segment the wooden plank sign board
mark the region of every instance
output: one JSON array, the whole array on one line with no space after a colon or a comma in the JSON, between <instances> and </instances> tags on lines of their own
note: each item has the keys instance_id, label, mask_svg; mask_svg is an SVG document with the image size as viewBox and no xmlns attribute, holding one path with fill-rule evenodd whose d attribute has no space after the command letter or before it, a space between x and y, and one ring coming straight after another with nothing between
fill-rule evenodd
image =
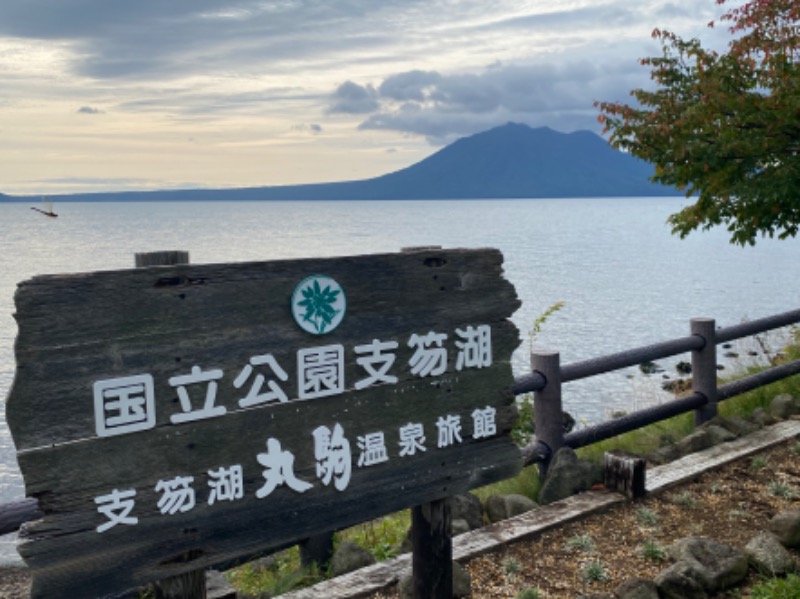
<instances>
[{"instance_id":1,"label":"wooden plank sign board","mask_svg":"<svg viewBox=\"0 0 800 599\"><path fill-rule=\"evenodd\" d=\"M509 318L520 304L512 284L503 278L501 253L496 250L426 250L381 255L214 265L177 265L80 274L39 276L20 284L15 297L19 332L16 344L17 373L5 407L28 495L36 498L45 517L22 528L19 550L33 575L32 596L51 599L99 596L270 549L512 476L521 468L520 452L509 437L514 415L510 358L520 336Z\"/></svg>"}]
</instances>

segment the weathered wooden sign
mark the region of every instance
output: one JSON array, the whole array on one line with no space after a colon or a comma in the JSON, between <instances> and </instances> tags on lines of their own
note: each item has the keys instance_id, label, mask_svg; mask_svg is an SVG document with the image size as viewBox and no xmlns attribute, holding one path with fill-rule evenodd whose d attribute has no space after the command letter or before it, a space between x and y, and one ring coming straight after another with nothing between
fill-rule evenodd
<instances>
[{"instance_id":1,"label":"weathered wooden sign","mask_svg":"<svg viewBox=\"0 0 800 599\"><path fill-rule=\"evenodd\" d=\"M19 551L33 573L33 597L71 598L99 596L286 544L514 475L521 466L520 453L509 437L514 415L510 358L520 339L509 317L519 305L514 287L503 278L501 252L486 250L424 250L385 255L216 265L185 265L33 278L20 284L15 298L19 331L16 347L17 372L6 410L28 495L37 498L45 517L23 527Z\"/></svg>"}]
</instances>

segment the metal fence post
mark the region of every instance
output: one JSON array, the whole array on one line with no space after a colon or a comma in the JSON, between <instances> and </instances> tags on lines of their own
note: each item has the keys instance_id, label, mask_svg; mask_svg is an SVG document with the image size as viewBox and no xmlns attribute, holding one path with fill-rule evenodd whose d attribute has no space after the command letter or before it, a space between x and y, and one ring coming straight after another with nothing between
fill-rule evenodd
<instances>
[{"instance_id":1,"label":"metal fence post","mask_svg":"<svg viewBox=\"0 0 800 599\"><path fill-rule=\"evenodd\" d=\"M531 354L531 366L532 370L540 373L546 380L545 387L539 391L534 392L534 422L536 439L546 445L551 450L548 459L540 464L540 478L545 476L552 456L564 445L563 412L562 405L560 355L558 351L542 350L534 350Z\"/></svg>"},{"instance_id":2,"label":"metal fence post","mask_svg":"<svg viewBox=\"0 0 800 599\"><path fill-rule=\"evenodd\" d=\"M716 337L715 320L711 318L694 318L690 320L691 334L702 337L706 343L701 349L692 351L691 357L692 371L692 388L693 392L702 394L707 400L706 404L695 411L694 424L698 426L710 420L717 415L717 376Z\"/></svg>"}]
</instances>

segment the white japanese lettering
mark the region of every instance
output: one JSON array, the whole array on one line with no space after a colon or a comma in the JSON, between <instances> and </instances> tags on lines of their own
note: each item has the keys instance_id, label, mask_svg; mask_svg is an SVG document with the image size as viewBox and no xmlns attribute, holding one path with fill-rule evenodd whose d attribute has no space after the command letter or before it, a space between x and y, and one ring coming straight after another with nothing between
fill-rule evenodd
<instances>
[{"instance_id":1,"label":"white japanese lettering","mask_svg":"<svg viewBox=\"0 0 800 599\"><path fill-rule=\"evenodd\" d=\"M101 437L111 436L153 428L156 424L153 376L147 374L96 381L93 386L96 434Z\"/></svg>"},{"instance_id":2,"label":"white japanese lettering","mask_svg":"<svg viewBox=\"0 0 800 599\"><path fill-rule=\"evenodd\" d=\"M460 417L455 415L449 415L445 417L439 417L436 424L438 429L438 441L437 446L440 448L455 444L456 442L461 443L462 439L460 435L461 429Z\"/></svg>"},{"instance_id":3,"label":"white japanese lettering","mask_svg":"<svg viewBox=\"0 0 800 599\"><path fill-rule=\"evenodd\" d=\"M359 467L369 466L385 462L389 460L383 432L373 432L365 435L357 437L357 445L360 451L358 462Z\"/></svg>"},{"instance_id":4,"label":"white japanese lettering","mask_svg":"<svg viewBox=\"0 0 800 599\"><path fill-rule=\"evenodd\" d=\"M303 399L312 399L339 394L344 391L344 349L342 345L337 344L328 346L298 350L297 355L298 383L298 398Z\"/></svg>"},{"instance_id":5,"label":"white japanese lettering","mask_svg":"<svg viewBox=\"0 0 800 599\"><path fill-rule=\"evenodd\" d=\"M232 501L240 499L244 496L243 479L243 470L241 465L234 465L227 468L221 467L216 470L210 470L207 472L209 477L208 485L211 490L208 499L208 504L212 505L218 501Z\"/></svg>"},{"instance_id":6,"label":"white japanese lettering","mask_svg":"<svg viewBox=\"0 0 800 599\"><path fill-rule=\"evenodd\" d=\"M396 384L399 379L395 376L386 374L395 362L396 357L394 353L387 353L388 351L397 349L398 345L397 341L388 341L382 342L375 338L371 343L353 347L356 354L368 354L356 359L356 362L366 370L369 376L355 383L355 388L359 390L376 383Z\"/></svg>"},{"instance_id":7,"label":"white japanese lettering","mask_svg":"<svg viewBox=\"0 0 800 599\"><path fill-rule=\"evenodd\" d=\"M399 428L400 446L400 450L399 454L401 457L409 455L415 455L417 451L427 451L424 445L426 438L424 434L424 429L422 423L409 423Z\"/></svg>"},{"instance_id":8,"label":"white japanese lettering","mask_svg":"<svg viewBox=\"0 0 800 599\"><path fill-rule=\"evenodd\" d=\"M136 491L133 489L121 491L115 488L111 493L103 496L95 497L94 501L97 505L97 511L107 517L108 521L102 524L96 528L96 532L101 533L119 524L130 525L136 525L139 518L130 516L130 514L135 506L135 501Z\"/></svg>"},{"instance_id":9,"label":"white japanese lettering","mask_svg":"<svg viewBox=\"0 0 800 599\"><path fill-rule=\"evenodd\" d=\"M223 374L222 370L216 369L203 372L196 364L191 370L191 374L172 377L168 380L170 385L177 388L182 413L174 414L170 417L171 422L175 424L199 420L224 415L227 411L224 406L215 406L217 386L216 380L222 378ZM194 410L186 387L191 385L207 383L205 399L201 408Z\"/></svg>"},{"instance_id":10,"label":"white japanese lettering","mask_svg":"<svg viewBox=\"0 0 800 599\"><path fill-rule=\"evenodd\" d=\"M155 487L155 491L163 494L157 504L161 514L174 514L178 512L186 512L192 509L196 505L195 492L191 485L194 479L192 476L181 477L179 476L172 479L166 480L163 479L158 481Z\"/></svg>"},{"instance_id":11,"label":"white japanese lettering","mask_svg":"<svg viewBox=\"0 0 800 599\"><path fill-rule=\"evenodd\" d=\"M456 365L456 370L460 371L464 368L482 368L492 366L491 326L487 325L481 325L476 328L472 326L467 326L465 330L456 329L456 334L464 340L454 342L459 349Z\"/></svg>"},{"instance_id":12,"label":"white japanese lettering","mask_svg":"<svg viewBox=\"0 0 800 599\"><path fill-rule=\"evenodd\" d=\"M416 350L409 360L412 374L422 377L431 376L437 376L444 373L447 367L447 349L443 347L443 342L447 339L447 335L443 333L438 334L432 331L423 336L412 334L408 342L408 346Z\"/></svg>"},{"instance_id":13,"label":"white japanese lettering","mask_svg":"<svg viewBox=\"0 0 800 599\"><path fill-rule=\"evenodd\" d=\"M274 438L268 438L267 443L267 452L258 454L257 459L265 468L262 473L265 480L264 485L256 491L256 497L260 499L269 495L279 486L284 484L298 493L303 493L309 490L314 485L296 478L293 468L295 457L291 452L282 450L280 442Z\"/></svg>"},{"instance_id":14,"label":"white japanese lettering","mask_svg":"<svg viewBox=\"0 0 800 599\"><path fill-rule=\"evenodd\" d=\"M272 401L287 402L288 398L281 388L274 380L270 379L267 383L269 391L261 391L266 378L263 374L257 373L246 396L238 401L240 407L247 407ZM234 381L234 386L238 389L242 387L250 377L253 372L253 366L267 365L280 381L288 381L288 375L279 365L271 353L251 358Z\"/></svg>"},{"instance_id":15,"label":"white japanese lettering","mask_svg":"<svg viewBox=\"0 0 800 599\"><path fill-rule=\"evenodd\" d=\"M332 479L336 490L343 491L348 485L350 480L352 467L352 459L349 441L344 435L343 427L337 423L332 430L325 426L318 427L312 432L315 442L315 457L317 461L316 468L317 477L328 487Z\"/></svg>"},{"instance_id":16,"label":"white japanese lettering","mask_svg":"<svg viewBox=\"0 0 800 599\"><path fill-rule=\"evenodd\" d=\"M475 409L471 415L473 419L474 430L473 437L476 439L494 436L497 432L495 419L496 415L496 408L488 406L483 409Z\"/></svg>"}]
</instances>

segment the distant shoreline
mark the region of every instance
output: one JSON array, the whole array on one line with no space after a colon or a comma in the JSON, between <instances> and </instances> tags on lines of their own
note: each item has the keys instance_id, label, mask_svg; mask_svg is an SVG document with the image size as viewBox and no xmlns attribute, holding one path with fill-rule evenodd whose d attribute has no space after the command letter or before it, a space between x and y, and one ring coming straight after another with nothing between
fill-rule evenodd
<instances>
[{"instance_id":1,"label":"distant shoreline","mask_svg":"<svg viewBox=\"0 0 800 599\"><path fill-rule=\"evenodd\" d=\"M649 195L567 196L515 197L473 197L419 198L252 198L179 197L175 198L131 197L110 198L112 197L92 198L87 196L103 195L149 194L161 192L113 192L111 193L89 194L51 195L45 196L50 200L60 203L159 203L182 202L333 202L346 201L369 202L385 202L408 201L418 202L431 201L525 201L575 199L584 200L640 199L644 200L669 198L686 199L683 195ZM10 196L0 197L0 205L4 204L36 203L40 201L41 195L34 196Z\"/></svg>"}]
</instances>

